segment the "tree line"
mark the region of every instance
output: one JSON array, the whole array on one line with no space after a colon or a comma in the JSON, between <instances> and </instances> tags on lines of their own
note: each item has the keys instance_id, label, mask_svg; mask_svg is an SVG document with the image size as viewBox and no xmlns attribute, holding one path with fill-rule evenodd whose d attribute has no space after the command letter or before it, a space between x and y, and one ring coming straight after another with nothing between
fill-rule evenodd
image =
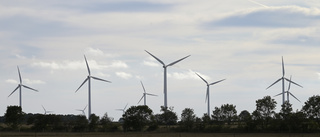
<instances>
[{"instance_id":1,"label":"tree line","mask_svg":"<svg viewBox=\"0 0 320 137\"><path fill-rule=\"evenodd\" d=\"M0 122L7 124L4 126L0 126L0 131L8 131L13 130L17 131L56 132L126 132L143 131L172 132L257 132L297 132L301 133L316 132L320 131L320 95L315 95L308 99L300 110L293 111L292 106L289 102L282 103L280 112L276 113L275 111L277 102L269 96L266 96L261 99L256 100L256 109L252 112L245 110L241 111L238 116L235 104L223 104L219 107L215 107L210 116L205 113L202 117L197 117L192 108L186 108L183 110L179 119L172 106L168 108L161 106L161 114L153 114L153 111L147 106L132 106L126 110L118 122L113 122L113 118L108 117L107 113L101 118L92 113L88 121L84 115L60 115L50 114L46 115L42 114L26 114L22 112L21 107L15 106L8 106L7 110L4 117L0 118Z\"/></svg>"}]
</instances>

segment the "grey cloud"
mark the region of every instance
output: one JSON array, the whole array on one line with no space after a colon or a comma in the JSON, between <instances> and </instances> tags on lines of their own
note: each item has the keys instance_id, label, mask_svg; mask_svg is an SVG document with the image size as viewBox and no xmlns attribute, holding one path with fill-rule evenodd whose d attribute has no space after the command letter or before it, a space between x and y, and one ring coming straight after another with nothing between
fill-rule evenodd
<instances>
[{"instance_id":1,"label":"grey cloud","mask_svg":"<svg viewBox=\"0 0 320 137\"><path fill-rule=\"evenodd\" d=\"M295 35L297 36L283 37L270 41L270 43L282 44L295 45L312 46L319 46L320 41L319 38L311 36L303 35Z\"/></svg>"},{"instance_id":2,"label":"grey cloud","mask_svg":"<svg viewBox=\"0 0 320 137\"><path fill-rule=\"evenodd\" d=\"M80 32L75 27L69 26L61 22L45 20L38 18L28 16L20 15L15 15L17 16L6 17L0 18L0 22L1 30L4 31L13 32L15 35L14 39L18 41L23 40L31 40L29 39L35 37L50 36L63 36L71 34L77 34Z\"/></svg>"},{"instance_id":3,"label":"grey cloud","mask_svg":"<svg viewBox=\"0 0 320 137\"><path fill-rule=\"evenodd\" d=\"M218 26L227 27L266 27L264 28L273 27L305 27L310 25L315 24L319 21L320 21L320 13L318 9L311 9L294 6L287 6L285 7L281 7L263 8L250 11L248 11L240 13L239 12L228 16L221 19L212 21L205 24L206 27L220 27Z\"/></svg>"},{"instance_id":4,"label":"grey cloud","mask_svg":"<svg viewBox=\"0 0 320 137\"><path fill-rule=\"evenodd\" d=\"M170 10L173 6L172 4L154 3L149 2L129 1L124 1L120 2L106 2L92 3L83 4L85 3L75 5L71 4L66 6L67 5L56 5L57 7L71 9L77 9L81 11L90 12L156 12Z\"/></svg>"}]
</instances>

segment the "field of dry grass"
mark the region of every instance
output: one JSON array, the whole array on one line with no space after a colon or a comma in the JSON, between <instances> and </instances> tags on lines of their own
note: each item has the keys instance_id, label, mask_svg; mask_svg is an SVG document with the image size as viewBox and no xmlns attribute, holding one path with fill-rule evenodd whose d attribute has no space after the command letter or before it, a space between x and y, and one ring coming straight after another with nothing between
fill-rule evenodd
<instances>
[{"instance_id":1,"label":"field of dry grass","mask_svg":"<svg viewBox=\"0 0 320 137\"><path fill-rule=\"evenodd\" d=\"M230 133L22 133L4 132L0 132L0 137L14 137L12 136L19 137L320 137L320 133L308 134L307 133L301 134L278 133L234 133L236 134Z\"/></svg>"}]
</instances>

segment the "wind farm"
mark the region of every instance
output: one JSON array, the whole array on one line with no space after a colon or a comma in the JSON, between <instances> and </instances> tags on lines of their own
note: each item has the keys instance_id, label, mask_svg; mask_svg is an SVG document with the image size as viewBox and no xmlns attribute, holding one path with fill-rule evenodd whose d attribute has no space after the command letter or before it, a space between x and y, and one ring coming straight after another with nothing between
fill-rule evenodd
<instances>
[{"instance_id":1,"label":"wind farm","mask_svg":"<svg viewBox=\"0 0 320 137\"><path fill-rule=\"evenodd\" d=\"M30 121L25 120L22 126L18 125L15 131L30 131L30 133L63 131L74 132L93 132L132 131L136 130L125 122L122 111L114 110L124 108L128 102L125 112L129 110L134 114L132 110L144 109L142 118L151 119L142 131L170 131L193 132L197 129L201 132L228 132L232 129L241 132L281 132L286 133L292 131L292 137L297 132L319 132L319 121L314 121L311 108L318 108L310 104L312 101L317 102L320 87L319 42L320 5L318 1L263 1L259 0L239 1L234 0L226 1L150 1L146 0L132 1L101 1L97 0L76 2L37 1L4 1L0 1L1 14L0 45L0 83L2 95L0 100L0 137L2 131L10 131L4 117L7 113L8 107L21 106L22 114ZM263 102L272 104L270 109L265 109ZM53 110L55 113L46 113L41 104L48 110ZM220 115L227 110L234 110L228 115ZM189 118L197 122L187 126ZM223 79L227 80L214 84L210 84ZM268 110L273 113L264 113L263 110ZM112 128L115 124L119 128ZM50 118L57 119L45 121ZM91 114L93 119L89 120ZM235 116L228 119L230 115Z\"/></svg>"}]
</instances>

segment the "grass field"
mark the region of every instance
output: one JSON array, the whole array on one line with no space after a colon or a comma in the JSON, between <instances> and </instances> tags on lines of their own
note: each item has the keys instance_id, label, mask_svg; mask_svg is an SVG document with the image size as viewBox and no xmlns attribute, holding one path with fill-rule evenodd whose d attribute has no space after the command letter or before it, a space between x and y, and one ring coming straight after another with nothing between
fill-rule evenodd
<instances>
[{"instance_id":1,"label":"grass field","mask_svg":"<svg viewBox=\"0 0 320 137\"><path fill-rule=\"evenodd\" d=\"M20 133L4 132L0 132L0 137L320 137L320 133L308 134L307 133L301 134L278 133L234 133L236 134L230 133Z\"/></svg>"}]
</instances>

